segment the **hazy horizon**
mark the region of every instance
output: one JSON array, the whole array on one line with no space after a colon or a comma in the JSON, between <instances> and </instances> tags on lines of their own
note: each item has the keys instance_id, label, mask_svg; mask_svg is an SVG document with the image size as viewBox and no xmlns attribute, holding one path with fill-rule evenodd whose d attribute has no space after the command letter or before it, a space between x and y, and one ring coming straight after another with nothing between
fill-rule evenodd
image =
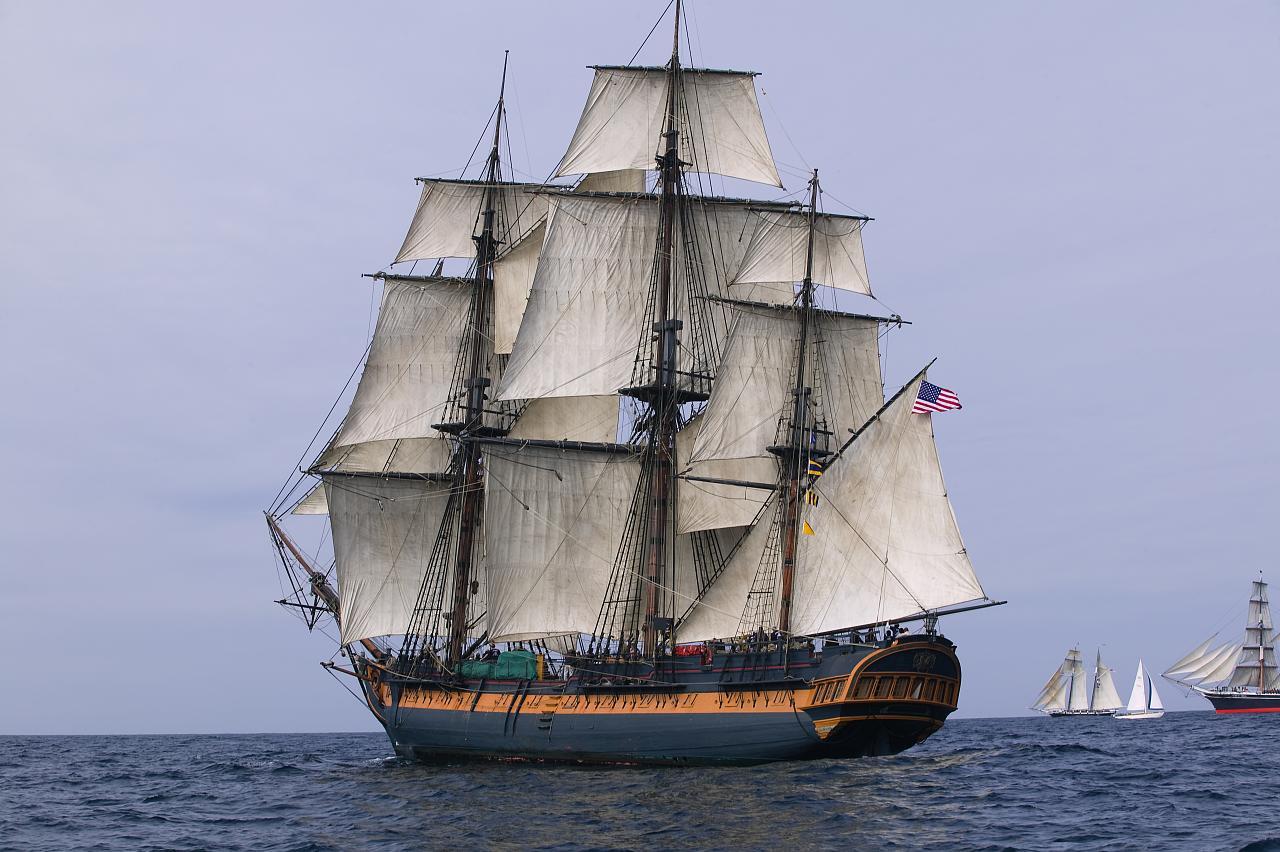
<instances>
[{"instance_id":1,"label":"hazy horizon","mask_svg":"<svg viewBox=\"0 0 1280 852\"><path fill-rule=\"evenodd\" d=\"M458 173L492 110L504 48L511 50L508 105L516 176L541 180L561 156L586 95L592 63L626 63L667 4L500 4L482 22L472 11L395 2L357 11L334 3L174 5L157 2L22 4L0 0L0 243L3 439L10 483L3 496L1 630L19 658L0 706L0 734L245 733L377 730L376 721L317 665L335 649L271 602L282 596L262 514L365 349L375 306L366 273L388 268L415 207L415 176ZM965 409L934 418L943 466L962 533L987 593L1010 604L943 620L966 669L957 719L1020 717L1070 646L1102 651L1125 698L1139 657L1158 673L1214 631L1241 633L1250 581L1275 563L1269 549L1280 405L1266 394L1279 253L1280 7L1274 3L1106 2L794 6L693 0L689 51L697 65L756 69L766 127L789 192L818 166L831 210L841 202L875 217L864 233L872 284L882 305L914 323L886 337L886 382L893 390L936 354L931 380L958 392ZM1168 709L1208 710L1207 702L1159 682ZM670 45L661 27L637 61L661 62Z\"/></svg>"}]
</instances>

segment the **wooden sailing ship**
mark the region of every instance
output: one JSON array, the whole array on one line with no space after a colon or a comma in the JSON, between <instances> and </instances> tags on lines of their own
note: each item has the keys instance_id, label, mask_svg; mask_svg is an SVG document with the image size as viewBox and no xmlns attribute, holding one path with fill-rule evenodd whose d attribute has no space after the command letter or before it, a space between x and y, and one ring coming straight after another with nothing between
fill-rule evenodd
<instances>
[{"instance_id":1,"label":"wooden sailing ship","mask_svg":"<svg viewBox=\"0 0 1280 852\"><path fill-rule=\"evenodd\" d=\"M365 700L401 755L424 759L472 757L597 762L750 762L895 753L929 737L956 708L962 671L953 644L936 630L939 615L989 606L960 537L939 467L930 414L912 413L925 370L885 400L879 360L879 337L902 320L835 310L835 291L871 295L860 237L866 217L825 213L816 170L803 200L733 199L702 192L712 173L780 188L750 73L684 67L677 2L672 53L664 66L597 66L580 122L552 180L580 176L573 184L506 181L502 165L503 97L499 95L488 158L472 180L428 180L396 262L433 262L434 274L378 273L384 289L378 322L349 412L304 477L288 484L266 517L297 607L312 626L332 616ZM289 512L329 517L334 567L316 564L282 527ZM444 275L446 257L469 264L464 275Z\"/></svg>"}]
</instances>

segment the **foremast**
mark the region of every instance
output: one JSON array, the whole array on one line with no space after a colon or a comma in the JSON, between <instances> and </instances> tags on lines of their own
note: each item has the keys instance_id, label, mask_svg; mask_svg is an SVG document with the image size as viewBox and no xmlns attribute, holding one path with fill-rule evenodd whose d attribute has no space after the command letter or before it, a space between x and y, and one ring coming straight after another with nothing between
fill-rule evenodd
<instances>
[{"instance_id":1,"label":"foremast","mask_svg":"<svg viewBox=\"0 0 1280 852\"><path fill-rule=\"evenodd\" d=\"M487 374L488 312L493 300L493 265L497 252L495 229L498 183L500 179L500 136L504 109L507 56L504 52L503 71L495 117L492 145L484 173L488 185L484 197L481 234L475 236L476 258L466 376L463 385L465 392L464 422L459 432L458 464L455 486L461 488L461 507L446 655L446 666L453 667L463 658L474 572L474 560L484 500L483 458L478 438L490 436L495 430L484 426L486 391L492 381Z\"/></svg>"},{"instance_id":2,"label":"foremast","mask_svg":"<svg viewBox=\"0 0 1280 852\"><path fill-rule=\"evenodd\" d=\"M475 251L467 325L458 355L450 411L453 416L432 427L456 439L449 470L450 486L447 507L437 531L410 624L401 649L401 665L407 669L442 667L451 673L466 655L471 603L479 588L476 555L480 546L485 490L482 440L506 434L506 428L485 423L487 410L487 390L491 385L492 316L494 307L494 265L500 244L497 221L502 179L500 150L508 56L505 52L490 151L481 174L482 192L478 218L479 232L472 235ZM434 642L444 638L443 655L437 653Z\"/></svg>"}]
</instances>

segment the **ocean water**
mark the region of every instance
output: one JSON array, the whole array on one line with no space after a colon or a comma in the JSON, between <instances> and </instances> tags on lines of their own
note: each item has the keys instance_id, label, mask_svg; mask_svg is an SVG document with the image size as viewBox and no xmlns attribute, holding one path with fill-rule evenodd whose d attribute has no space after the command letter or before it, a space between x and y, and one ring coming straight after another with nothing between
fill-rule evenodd
<instances>
[{"instance_id":1,"label":"ocean water","mask_svg":"<svg viewBox=\"0 0 1280 852\"><path fill-rule=\"evenodd\" d=\"M382 734L157 736L0 737L0 849L168 850L657 849L1036 850L1280 850L1280 715L1220 717L1207 713L1173 713L1155 722L1118 722L1109 718L954 720L924 745L892 758L783 764L748 768L573 768L508 763L425 766L394 759Z\"/></svg>"}]
</instances>

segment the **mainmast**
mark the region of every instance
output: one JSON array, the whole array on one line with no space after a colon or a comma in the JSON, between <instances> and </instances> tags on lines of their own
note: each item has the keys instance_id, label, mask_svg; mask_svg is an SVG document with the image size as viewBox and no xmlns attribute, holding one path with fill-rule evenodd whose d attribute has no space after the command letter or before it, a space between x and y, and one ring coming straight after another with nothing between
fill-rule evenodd
<instances>
[{"instance_id":1,"label":"mainmast","mask_svg":"<svg viewBox=\"0 0 1280 852\"><path fill-rule=\"evenodd\" d=\"M656 373L650 398L651 416L648 451L649 497L648 515L649 525L643 634L644 650L651 655L656 655L661 602L659 592L664 578L671 497L674 445L679 413L676 391L676 361L680 320L670 317L675 221L680 212L681 162L679 158L679 138L677 89L680 81L679 34L681 19L681 0L676 0L672 56L668 65L664 153L657 158L661 184L659 264L654 319L654 362Z\"/></svg>"},{"instance_id":2,"label":"mainmast","mask_svg":"<svg viewBox=\"0 0 1280 852\"><path fill-rule=\"evenodd\" d=\"M495 225L498 185L500 178L500 134L503 116L508 52L504 52L504 61L492 145L484 172L484 179L487 183L481 215L482 227L480 234L474 237L476 254L466 373L463 383L465 394L464 422L459 432L458 466L455 483L462 493L453 586L452 609L448 626L447 664L452 667L463 658L468 623L468 607L473 585L473 562L484 497L483 464L479 439L485 431L483 420L486 392L492 381L487 375L487 315L492 298L493 284L492 270L498 243L495 234Z\"/></svg>"},{"instance_id":3,"label":"mainmast","mask_svg":"<svg viewBox=\"0 0 1280 852\"><path fill-rule=\"evenodd\" d=\"M800 328L795 385L792 390L794 397L788 445L769 449L783 457L783 477L786 483L783 493L781 546L782 550L782 569L778 629L785 635L791 631L791 611L800 520L805 478L808 474L807 460L818 448L811 446L809 424L809 398L813 389L806 385L806 363L813 312L813 273L814 235L819 189L817 169L811 177L805 274L801 293Z\"/></svg>"}]
</instances>

